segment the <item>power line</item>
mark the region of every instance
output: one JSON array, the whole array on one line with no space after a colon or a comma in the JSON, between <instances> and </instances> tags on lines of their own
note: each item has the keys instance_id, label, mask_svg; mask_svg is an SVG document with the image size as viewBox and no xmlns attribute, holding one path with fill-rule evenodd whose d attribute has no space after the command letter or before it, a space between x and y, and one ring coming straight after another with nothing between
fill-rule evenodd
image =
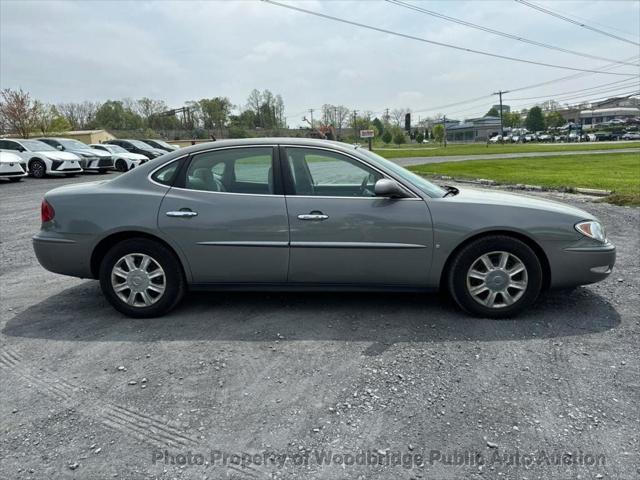
<instances>
[{"instance_id":1,"label":"power line","mask_svg":"<svg viewBox=\"0 0 640 480\"><path fill-rule=\"evenodd\" d=\"M626 79L621 81L604 84L588 88L570 91L556 93L531 97L515 98L511 98L508 100L533 100L537 99L574 94L581 92L584 92L597 89L604 87L614 85L619 85L617 87L608 89L602 90L602 92L608 91L612 89L614 90L628 87L632 86L634 82L638 82L638 79ZM618 84L624 83L624 85L620 85Z\"/></svg>"},{"instance_id":2,"label":"power line","mask_svg":"<svg viewBox=\"0 0 640 480\"><path fill-rule=\"evenodd\" d=\"M523 59L467 48L423 38L373 26L329 15L291 5L284 4L273 0L261 0L267 3L284 8L346 24L408 39L439 46L475 54L535 65L581 72L597 73L610 75L625 76L629 76L634 74L603 71L595 69L584 69Z\"/></svg>"},{"instance_id":3,"label":"power line","mask_svg":"<svg viewBox=\"0 0 640 480\"><path fill-rule=\"evenodd\" d=\"M638 66L638 64L630 63L624 61L611 59L594 55L579 52L525 38L479 25L474 23L445 15L434 11L428 10L419 6L406 3L400 0L385 0L388 2L404 8L412 10L444 20L507 38L536 46L558 51L583 57L634 66Z\"/></svg>"},{"instance_id":4,"label":"power line","mask_svg":"<svg viewBox=\"0 0 640 480\"><path fill-rule=\"evenodd\" d=\"M550 10L524 0L514 0L517 2L531 8L573 24L604 35L633 45L640 46L640 43L619 36L591 26L584 23Z\"/></svg>"},{"instance_id":5,"label":"power line","mask_svg":"<svg viewBox=\"0 0 640 480\"><path fill-rule=\"evenodd\" d=\"M543 86L567 80L570 80L587 76L592 74L590 73L577 73L566 76L546 81L517 88L511 88L510 91L513 92L537 88ZM603 66L598 69L601 70L609 70L615 68L619 68L620 64L612 63ZM640 57L636 55L625 60L629 61ZM635 76L633 73L628 76Z\"/></svg>"}]
</instances>

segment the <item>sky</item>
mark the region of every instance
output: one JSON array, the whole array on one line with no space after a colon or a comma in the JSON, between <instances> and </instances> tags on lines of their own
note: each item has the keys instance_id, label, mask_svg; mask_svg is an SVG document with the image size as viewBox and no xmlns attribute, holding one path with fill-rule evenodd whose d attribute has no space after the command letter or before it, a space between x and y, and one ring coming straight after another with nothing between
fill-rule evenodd
<instances>
[{"instance_id":1,"label":"sky","mask_svg":"<svg viewBox=\"0 0 640 480\"><path fill-rule=\"evenodd\" d=\"M289 125L299 125L304 111L330 103L379 114L386 108L411 108L416 118L444 113L451 117L467 118L484 114L495 101L491 98L443 109L437 107L566 76L576 72L482 56L368 30L278 7L258 0L226 1L66 1L0 0L0 88L22 88L46 103L147 97L165 100L170 107L180 107L186 101L217 96L228 96L233 104L243 107L251 89L268 89L283 96ZM330 15L439 42L535 61L588 69L599 68L608 62L537 47L438 19L382 1L324 1L312 0L288 3ZM514 1L448 1L411 2L439 13L548 44L619 61L640 54L640 48L544 14ZM531 1L606 31L637 41L640 34L640 1ZM515 99L559 94L629 79L631 83L619 83L619 92L638 89L638 78L593 74L505 95L504 103L524 107L543 99L519 100ZM611 72L640 73L638 66L619 66Z\"/></svg>"}]
</instances>

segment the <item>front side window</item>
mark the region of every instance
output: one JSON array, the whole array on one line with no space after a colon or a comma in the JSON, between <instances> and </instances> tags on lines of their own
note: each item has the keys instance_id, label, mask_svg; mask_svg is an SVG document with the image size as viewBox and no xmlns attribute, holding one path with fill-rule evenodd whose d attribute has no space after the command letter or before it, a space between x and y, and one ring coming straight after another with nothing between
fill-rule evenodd
<instances>
[{"instance_id":1,"label":"front side window","mask_svg":"<svg viewBox=\"0 0 640 480\"><path fill-rule=\"evenodd\" d=\"M293 182L296 195L354 197L375 197L374 186L377 181L384 177L379 172L350 157L334 152L309 148L300 148L288 147L286 151L286 156Z\"/></svg>"},{"instance_id":2,"label":"front side window","mask_svg":"<svg viewBox=\"0 0 640 480\"><path fill-rule=\"evenodd\" d=\"M251 194L274 194L274 178L272 165L273 159L273 147L252 147L215 150L195 155L191 161L186 173L184 187L188 189L206 191Z\"/></svg>"}]
</instances>

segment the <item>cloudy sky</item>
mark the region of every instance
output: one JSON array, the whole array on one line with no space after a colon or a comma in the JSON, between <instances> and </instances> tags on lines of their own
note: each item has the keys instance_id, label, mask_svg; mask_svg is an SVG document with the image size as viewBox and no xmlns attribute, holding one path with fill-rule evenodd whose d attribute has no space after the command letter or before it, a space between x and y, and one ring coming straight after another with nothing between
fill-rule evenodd
<instances>
[{"instance_id":1,"label":"cloudy sky","mask_svg":"<svg viewBox=\"0 0 640 480\"><path fill-rule=\"evenodd\" d=\"M71 1L0 0L0 88L23 88L42 101L52 102L148 97L164 99L171 107L179 107L187 100L226 95L235 105L244 105L250 90L267 88L283 96L290 125L298 124L303 111L329 103L376 112L389 108L409 107L421 117L443 112L460 118L485 113L492 98L440 110L435 107L488 95L498 89L508 90L571 75L571 71L519 63L458 51L327 20L258 1ZM291 2L306 9L439 42L535 61L589 69L599 68L608 62L532 46L429 16L381 1L333 1ZM640 48L543 14L515 1L416 1L423 8L540 42L614 60L628 59L640 53ZM619 36L638 40L640 28L640 1L580 1L544 2L535 0L539 4ZM504 102L524 106L539 100L514 100L562 93L628 80L608 88L614 93L638 89L638 78L599 74L590 74L511 94ZM609 71L639 74L638 67L620 66Z\"/></svg>"}]
</instances>

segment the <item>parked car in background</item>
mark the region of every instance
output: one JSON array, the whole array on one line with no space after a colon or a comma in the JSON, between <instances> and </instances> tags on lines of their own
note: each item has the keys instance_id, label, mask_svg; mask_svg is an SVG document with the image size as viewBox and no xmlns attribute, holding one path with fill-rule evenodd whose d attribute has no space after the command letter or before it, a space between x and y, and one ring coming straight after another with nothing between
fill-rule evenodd
<instances>
[{"instance_id":1,"label":"parked car in background","mask_svg":"<svg viewBox=\"0 0 640 480\"><path fill-rule=\"evenodd\" d=\"M154 159L168 152L153 147L146 143L139 140L129 139L115 139L104 142L106 144L117 145L132 153L140 154L145 156L149 159Z\"/></svg>"},{"instance_id":2,"label":"parked car in background","mask_svg":"<svg viewBox=\"0 0 640 480\"><path fill-rule=\"evenodd\" d=\"M0 150L6 150L16 153L26 161L29 174L36 178L42 178L46 175L58 175L63 174L67 176L72 176L83 171L80 165L80 159L78 156L68 152L60 151L41 141L29 139L0 139Z\"/></svg>"},{"instance_id":3,"label":"parked car in background","mask_svg":"<svg viewBox=\"0 0 640 480\"><path fill-rule=\"evenodd\" d=\"M609 141L614 140L616 139L614 135L610 132L602 131L594 132L594 133L596 141Z\"/></svg>"},{"instance_id":4,"label":"parked car in background","mask_svg":"<svg viewBox=\"0 0 640 480\"><path fill-rule=\"evenodd\" d=\"M0 150L0 178L6 178L13 182L17 182L27 175L27 165L24 159L16 153Z\"/></svg>"},{"instance_id":5,"label":"parked car in background","mask_svg":"<svg viewBox=\"0 0 640 480\"><path fill-rule=\"evenodd\" d=\"M154 148L155 148L166 151L167 152L171 152L176 150L179 148L170 144L165 141L157 139L143 139L142 141L147 144Z\"/></svg>"},{"instance_id":6,"label":"parked car in background","mask_svg":"<svg viewBox=\"0 0 640 480\"><path fill-rule=\"evenodd\" d=\"M540 133L538 134L537 135L537 140L541 142L549 142L553 140L553 138L550 134L544 133Z\"/></svg>"},{"instance_id":7,"label":"parked car in background","mask_svg":"<svg viewBox=\"0 0 640 480\"><path fill-rule=\"evenodd\" d=\"M437 185L364 148L343 143L297 138L262 138L206 143L171 153L109 181L88 183L51 190L43 198L41 228L32 241L40 265L53 272L84 278L97 278L108 301L119 311L134 318L163 315L176 306L189 288L216 290L408 290L412 291L447 290L462 309L480 317L511 317L532 304L544 288L567 288L597 282L609 277L615 262L615 246L607 240L603 225L590 213L569 205L521 195Z\"/></svg>"},{"instance_id":8,"label":"parked car in background","mask_svg":"<svg viewBox=\"0 0 640 480\"><path fill-rule=\"evenodd\" d=\"M490 143L498 143L502 142L503 138L502 135L496 135L492 137L489 140Z\"/></svg>"},{"instance_id":9,"label":"parked car in background","mask_svg":"<svg viewBox=\"0 0 640 480\"><path fill-rule=\"evenodd\" d=\"M628 132L624 134L623 134L621 138L624 140L640 140L640 133L638 132Z\"/></svg>"},{"instance_id":10,"label":"parked car in background","mask_svg":"<svg viewBox=\"0 0 640 480\"><path fill-rule=\"evenodd\" d=\"M117 145L107 144L91 144L90 146L95 149L105 151L111 154L113 161L115 170L122 172L125 172L134 168L150 160L144 155L129 152L125 149Z\"/></svg>"},{"instance_id":11,"label":"parked car in background","mask_svg":"<svg viewBox=\"0 0 640 480\"><path fill-rule=\"evenodd\" d=\"M110 153L99 150L96 150L77 140L71 139L52 137L44 137L37 139L55 148L60 151L68 152L78 156L80 159L80 164L84 171L96 171L100 173L104 173L113 168L113 161Z\"/></svg>"}]
</instances>

